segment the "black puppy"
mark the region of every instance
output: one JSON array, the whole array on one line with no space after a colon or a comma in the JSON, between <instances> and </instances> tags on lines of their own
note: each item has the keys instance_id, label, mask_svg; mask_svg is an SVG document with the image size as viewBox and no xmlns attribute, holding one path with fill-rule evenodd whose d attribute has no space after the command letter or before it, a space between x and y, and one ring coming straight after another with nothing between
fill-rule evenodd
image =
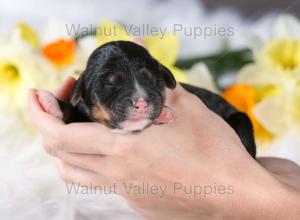
<instances>
[{"instance_id":1,"label":"black puppy","mask_svg":"<svg viewBox=\"0 0 300 220\"><path fill-rule=\"evenodd\" d=\"M103 45L96 49L90 56L85 70L77 81L70 98L70 103L60 101L56 100L52 94L45 92L40 92L40 100L46 111L55 116L62 119L67 123L75 122L92 121L98 122L118 131L137 131L142 130L152 124L168 123L174 119L174 113L168 107L164 106L165 98L165 91L166 87L172 89L176 88L176 82L171 72L164 66L152 57L146 49L134 43L126 41L115 41ZM185 89L199 97L207 106L210 109L220 116L233 128L252 157L255 157L256 151L252 125L247 115L238 111L219 96L206 90L185 84L181 84Z\"/></svg>"}]
</instances>

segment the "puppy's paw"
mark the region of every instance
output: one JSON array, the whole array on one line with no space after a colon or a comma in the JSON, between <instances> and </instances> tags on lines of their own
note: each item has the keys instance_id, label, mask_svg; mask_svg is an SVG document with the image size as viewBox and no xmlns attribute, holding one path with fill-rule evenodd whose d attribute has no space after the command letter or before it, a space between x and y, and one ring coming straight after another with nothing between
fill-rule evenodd
<instances>
[{"instance_id":1,"label":"puppy's paw","mask_svg":"<svg viewBox=\"0 0 300 220\"><path fill-rule=\"evenodd\" d=\"M155 124L161 124L170 123L174 121L176 117L176 116L173 110L170 108L166 106L165 105L161 113L158 118L157 118L152 122Z\"/></svg>"},{"instance_id":2,"label":"puppy's paw","mask_svg":"<svg viewBox=\"0 0 300 220\"><path fill-rule=\"evenodd\" d=\"M38 91L38 93L39 101L42 106L46 112L59 119L63 119L63 114L60 108L59 104L57 100L52 93L51 93L47 91L41 90L42 91Z\"/></svg>"}]
</instances>

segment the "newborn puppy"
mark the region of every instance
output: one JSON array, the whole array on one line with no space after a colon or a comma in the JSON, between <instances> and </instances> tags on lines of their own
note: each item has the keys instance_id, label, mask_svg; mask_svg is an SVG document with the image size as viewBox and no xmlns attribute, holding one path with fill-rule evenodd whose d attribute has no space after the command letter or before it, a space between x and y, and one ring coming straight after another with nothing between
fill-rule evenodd
<instances>
[{"instance_id":1,"label":"newborn puppy","mask_svg":"<svg viewBox=\"0 0 300 220\"><path fill-rule=\"evenodd\" d=\"M145 48L131 42L122 41L118 41L103 45L94 51L91 55L89 59L85 70L77 81L70 98L70 103L66 103L59 101L60 108L58 108L57 102L51 94L44 92L40 92L40 102L46 104L46 110L57 117L62 119L67 123L85 121L94 121L105 125L110 128L125 131L135 131L142 130L151 124L167 123L173 120L175 116L170 109L164 106L165 98L165 88L175 88L176 82L172 74L168 69L152 58Z\"/></svg>"},{"instance_id":2,"label":"newborn puppy","mask_svg":"<svg viewBox=\"0 0 300 220\"><path fill-rule=\"evenodd\" d=\"M39 92L39 98L42 105L45 110L56 117L63 119L65 123L89 121L98 122L118 132L126 132L139 131L144 129L151 124L157 124L168 123L174 120L175 115L171 109L164 105L165 101L165 92L166 88L173 89L176 87L176 82L171 72L164 66L152 57L146 49L132 42L124 41L114 41L101 46L94 51L89 58L86 68L77 81L70 97L70 102L64 102L57 100L51 93L44 91ZM206 90L191 86L192 85L182 84L185 89L199 97L210 109L219 115L233 128L240 138L249 153L254 157L256 150L251 122L246 115L238 111L219 96Z\"/></svg>"}]
</instances>

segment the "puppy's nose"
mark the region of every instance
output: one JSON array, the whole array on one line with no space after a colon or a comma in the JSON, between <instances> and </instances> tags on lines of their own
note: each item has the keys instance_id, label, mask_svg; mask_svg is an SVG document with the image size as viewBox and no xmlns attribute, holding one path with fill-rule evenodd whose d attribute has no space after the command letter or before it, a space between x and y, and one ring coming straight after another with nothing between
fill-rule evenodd
<instances>
[{"instance_id":1,"label":"puppy's nose","mask_svg":"<svg viewBox=\"0 0 300 220\"><path fill-rule=\"evenodd\" d=\"M134 111L137 113L142 113L147 111L148 104L146 100L143 98L139 97L135 103L134 106L135 107Z\"/></svg>"}]
</instances>

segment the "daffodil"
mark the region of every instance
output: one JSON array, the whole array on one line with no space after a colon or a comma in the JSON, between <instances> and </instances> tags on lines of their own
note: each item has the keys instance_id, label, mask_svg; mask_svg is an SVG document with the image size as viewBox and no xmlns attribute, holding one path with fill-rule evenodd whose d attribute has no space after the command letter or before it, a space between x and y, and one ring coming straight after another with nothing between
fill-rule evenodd
<instances>
[{"instance_id":1,"label":"daffodil","mask_svg":"<svg viewBox=\"0 0 300 220\"><path fill-rule=\"evenodd\" d=\"M24 29L24 24L21 29L19 25L10 38L11 39L1 39L0 42L0 94L0 106L2 110L11 110L24 112L27 106L27 93L29 88L37 88L52 89L56 83L56 77L53 69L46 60L42 58L34 47L36 46L32 40L34 39L27 34L23 33Z\"/></svg>"},{"instance_id":2,"label":"daffodil","mask_svg":"<svg viewBox=\"0 0 300 220\"><path fill-rule=\"evenodd\" d=\"M97 36L99 45L101 45L108 42L120 40L133 41L145 47L150 53L154 57L160 62L168 68L174 75L177 80L181 82L187 82L187 78L182 71L174 66L176 61L179 49L179 39L171 33L166 33L164 36L158 35L149 36L142 38L135 37L129 34L121 25L114 23L110 21L103 21L100 26L97 30Z\"/></svg>"},{"instance_id":3,"label":"daffodil","mask_svg":"<svg viewBox=\"0 0 300 220\"><path fill-rule=\"evenodd\" d=\"M242 69L238 76L238 82L242 82L251 85L255 90L257 94L256 104L253 109L253 113L256 119L267 131L276 136L282 135L288 130L300 126L300 112L299 114L300 105L300 39L284 37L282 38L276 39L266 44L259 52L256 57L255 63L248 65Z\"/></svg>"}]
</instances>

